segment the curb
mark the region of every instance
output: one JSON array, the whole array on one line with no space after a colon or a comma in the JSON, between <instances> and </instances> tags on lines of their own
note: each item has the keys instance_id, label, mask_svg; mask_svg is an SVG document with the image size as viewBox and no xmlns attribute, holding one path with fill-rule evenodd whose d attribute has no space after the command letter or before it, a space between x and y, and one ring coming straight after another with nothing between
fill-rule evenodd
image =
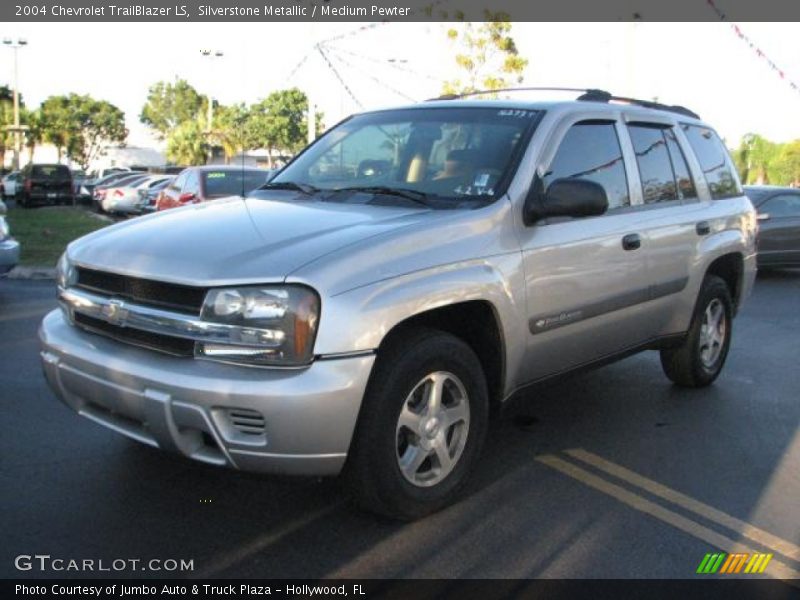
<instances>
[{"instance_id":1,"label":"curb","mask_svg":"<svg viewBox=\"0 0 800 600\"><path fill-rule=\"evenodd\" d=\"M56 271L55 267L27 266L18 266L11 270L6 276L8 279L31 280L42 280L55 279Z\"/></svg>"}]
</instances>

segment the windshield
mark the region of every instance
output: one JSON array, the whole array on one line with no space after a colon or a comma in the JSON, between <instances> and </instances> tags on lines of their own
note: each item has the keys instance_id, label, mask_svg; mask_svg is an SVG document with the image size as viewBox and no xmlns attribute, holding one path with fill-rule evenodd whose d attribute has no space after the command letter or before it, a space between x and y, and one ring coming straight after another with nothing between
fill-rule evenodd
<instances>
[{"instance_id":1,"label":"windshield","mask_svg":"<svg viewBox=\"0 0 800 600\"><path fill-rule=\"evenodd\" d=\"M355 116L329 132L277 175L267 186L278 188L283 184L298 184L315 192L356 191L360 188L368 192L384 194L395 190L417 193L426 198L460 204L464 201L490 201L502 193L513 170L521 145L536 122L537 111L499 108L430 108L387 111ZM331 194L331 199L344 195Z\"/></svg>"}]
</instances>

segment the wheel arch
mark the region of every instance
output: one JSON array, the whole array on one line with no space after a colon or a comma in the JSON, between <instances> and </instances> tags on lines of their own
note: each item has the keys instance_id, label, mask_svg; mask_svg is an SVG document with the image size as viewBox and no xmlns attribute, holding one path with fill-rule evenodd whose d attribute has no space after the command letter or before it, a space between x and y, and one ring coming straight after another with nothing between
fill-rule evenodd
<instances>
[{"instance_id":1,"label":"wheel arch","mask_svg":"<svg viewBox=\"0 0 800 600\"><path fill-rule=\"evenodd\" d=\"M484 370L492 409L497 409L502 401L505 386L506 358L505 339L496 307L488 300L470 300L455 303L417 313L395 324L385 335L378 349L378 357L382 348L407 331L414 328L425 328L434 329L448 333L462 340L474 351Z\"/></svg>"},{"instance_id":2,"label":"wheel arch","mask_svg":"<svg viewBox=\"0 0 800 600\"><path fill-rule=\"evenodd\" d=\"M714 275L720 277L727 285L733 301L734 315L738 310L739 305L742 298L744 275L744 258L741 252L731 252L722 255L713 260L706 269L706 275Z\"/></svg>"}]
</instances>

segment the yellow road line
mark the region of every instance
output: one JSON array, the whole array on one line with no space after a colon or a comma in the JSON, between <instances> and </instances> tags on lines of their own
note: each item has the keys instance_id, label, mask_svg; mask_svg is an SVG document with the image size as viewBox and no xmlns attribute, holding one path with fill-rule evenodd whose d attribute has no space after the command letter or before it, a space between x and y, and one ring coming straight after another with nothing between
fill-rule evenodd
<instances>
[{"instance_id":1,"label":"yellow road line","mask_svg":"<svg viewBox=\"0 0 800 600\"><path fill-rule=\"evenodd\" d=\"M755 542L763 545L795 561L800 561L800 547L790 542L679 492L647 478L585 450L579 448L564 451L568 455L647 491L652 494L727 528Z\"/></svg>"},{"instance_id":2,"label":"yellow road line","mask_svg":"<svg viewBox=\"0 0 800 600\"><path fill-rule=\"evenodd\" d=\"M639 511L650 515L705 542L730 553L739 552L753 553L757 551L734 540L653 502L620 486L607 481L596 475L558 457L551 455L536 457L536 460L616 499ZM773 558L768 575L778 579L795 580L800 579L800 573L781 561Z\"/></svg>"}]
</instances>

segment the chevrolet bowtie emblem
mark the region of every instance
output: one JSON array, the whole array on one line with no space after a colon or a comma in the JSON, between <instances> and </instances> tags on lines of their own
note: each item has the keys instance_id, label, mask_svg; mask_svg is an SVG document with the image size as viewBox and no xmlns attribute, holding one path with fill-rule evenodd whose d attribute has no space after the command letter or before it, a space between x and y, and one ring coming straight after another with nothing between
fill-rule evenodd
<instances>
[{"instance_id":1,"label":"chevrolet bowtie emblem","mask_svg":"<svg viewBox=\"0 0 800 600\"><path fill-rule=\"evenodd\" d=\"M102 313L109 323L119 326L124 326L128 315L128 311L123 300L116 299L112 299L109 303L102 308Z\"/></svg>"}]
</instances>

